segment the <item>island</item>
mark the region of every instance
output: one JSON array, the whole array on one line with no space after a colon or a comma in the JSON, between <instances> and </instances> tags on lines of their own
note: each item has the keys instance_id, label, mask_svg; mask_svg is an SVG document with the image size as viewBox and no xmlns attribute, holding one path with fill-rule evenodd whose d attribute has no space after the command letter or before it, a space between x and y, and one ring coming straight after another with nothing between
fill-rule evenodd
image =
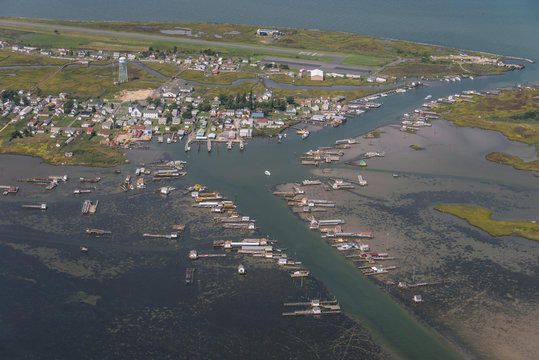
<instances>
[{"instance_id":1,"label":"island","mask_svg":"<svg viewBox=\"0 0 539 360\"><path fill-rule=\"evenodd\" d=\"M253 26L224 24L95 22L0 18L0 153L37 156L54 165L118 166L127 162L125 148L146 148L145 143L155 137L161 142L175 142L187 136L186 152L190 142L225 142L230 147L254 136L274 136L304 120L330 126L341 126L347 114L359 115L378 104L369 102L377 96L410 89L429 79L451 80L522 69L524 65L511 63L507 60L527 60L493 54L338 32L285 28L264 29ZM518 162L506 156L491 155L504 162ZM350 104L359 98L366 101L364 105Z\"/></svg>"},{"instance_id":2,"label":"island","mask_svg":"<svg viewBox=\"0 0 539 360\"><path fill-rule=\"evenodd\" d=\"M524 221L512 220L508 221L496 220L491 219L492 211L477 206L457 205L439 205L434 208L441 212L452 214L460 218L465 219L468 223L481 229L496 237L500 236L517 235L532 240L539 241L539 225L534 221Z\"/></svg>"}]
</instances>

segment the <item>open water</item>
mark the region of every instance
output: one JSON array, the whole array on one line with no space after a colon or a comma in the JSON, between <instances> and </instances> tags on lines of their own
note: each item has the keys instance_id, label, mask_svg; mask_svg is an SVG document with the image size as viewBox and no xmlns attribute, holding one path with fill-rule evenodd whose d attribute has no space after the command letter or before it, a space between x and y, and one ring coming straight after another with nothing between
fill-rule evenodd
<instances>
[{"instance_id":1,"label":"open water","mask_svg":"<svg viewBox=\"0 0 539 360\"><path fill-rule=\"evenodd\" d=\"M101 358L235 358L239 356L269 358L377 358L381 351L366 332L366 327L383 348L400 357L412 359L457 358L454 350L364 277L288 211L284 203L270 194L273 185L309 178L308 169L299 167L299 155L308 149L331 144L336 139L360 135L384 125L397 123L401 115L420 105L427 93L437 98L469 89L487 89L539 82L538 65L527 65L525 70L494 77L440 84L385 98L383 107L336 129L326 129L312 134L305 142L293 137L280 145L265 139L254 139L243 153L217 148L209 155L204 147L185 154L182 145L153 145L151 151L132 151L133 164L122 168L123 175L131 173L138 162L164 157L189 160L188 176L172 185L179 187L201 182L235 200L241 212L257 219L257 225L306 265L319 281L291 282L286 273L265 262L251 262L254 269L245 279L237 279L235 268L241 259L231 256L213 262L197 262L196 286L184 287L183 278L188 248L209 249L210 240L232 235L216 231L209 217L188 211L189 202L174 192L167 200L153 194L150 187L144 193L116 193L121 178L110 170L50 167L35 159L7 156L0 157L1 182L14 182L17 178L68 173L73 178L80 176L103 176L105 182L88 198L101 200L97 216L83 219L79 214L82 199L70 194L76 183L61 184L51 195L38 186L24 185L20 194L0 201L2 240L1 280L4 290L0 298L3 310L0 314L0 354L5 358ZM459 47L538 59L539 5L536 1L450 1L365 1L313 2L209 1L190 2L176 1L20 1L0 1L3 16L95 20L186 21L244 23L337 30ZM284 321L280 316L282 301L335 295L348 313L362 325L354 326L346 317ZM175 223L188 223L188 231L178 244L142 240L139 233L162 231ZM115 234L110 238L88 239L81 232L87 227L111 228ZM52 208L45 213L22 211L21 203L46 201ZM477 183L493 181L471 165L462 170L478 178ZM519 185L531 191L537 184L509 170L509 176L517 176ZM84 244L92 247L87 257L81 259L78 247ZM273 172L269 178L262 175L266 168ZM439 173L448 164L439 164ZM467 348L463 353L473 356Z\"/></svg>"}]
</instances>

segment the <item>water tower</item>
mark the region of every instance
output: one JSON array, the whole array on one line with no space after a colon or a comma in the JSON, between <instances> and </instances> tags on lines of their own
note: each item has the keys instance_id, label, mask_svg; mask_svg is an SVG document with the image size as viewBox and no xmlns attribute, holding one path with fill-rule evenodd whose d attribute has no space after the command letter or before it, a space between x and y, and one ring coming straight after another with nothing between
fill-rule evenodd
<instances>
[{"instance_id":1,"label":"water tower","mask_svg":"<svg viewBox=\"0 0 539 360\"><path fill-rule=\"evenodd\" d=\"M124 57L120 57L119 60L119 80L118 78L119 83L123 83L128 81L127 65L126 58Z\"/></svg>"}]
</instances>

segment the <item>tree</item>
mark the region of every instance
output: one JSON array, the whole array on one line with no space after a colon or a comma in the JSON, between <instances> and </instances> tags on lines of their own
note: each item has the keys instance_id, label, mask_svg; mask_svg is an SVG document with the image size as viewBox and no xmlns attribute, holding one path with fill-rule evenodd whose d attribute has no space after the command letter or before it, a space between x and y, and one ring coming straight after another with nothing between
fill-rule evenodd
<instances>
[{"instance_id":1,"label":"tree","mask_svg":"<svg viewBox=\"0 0 539 360\"><path fill-rule=\"evenodd\" d=\"M73 99L68 99L64 104L64 114L67 114L72 110L74 103Z\"/></svg>"},{"instance_id":2,"label":"tree","mask_svg":"<svg viewBox=\"0 0 539 360\"><path fill-rule=\"evenodd\" d=\"M294 98L293 96L290 96L286 97L286 100L288 104L294 104L295 102Z\"/></svg>"},{"instance_id":3,"label":"tree","mask_svg":"<svg viewBox=\"0 0 539 360\"><path fill-rule=\"evenodd\" d=\"M187 110L183 112L182 113L182 119L190 119L192 116L191 111L187 111Z\"/></svg>"},{"instance_id":4,"label":"tree","mask_svg":"<svg viewBox=\"0 0 539 360\"><path fill-rule=\"evenodd\" d=\"M200 111L205 112L209 111L211 110L211 106L209 102L207 101L203 101L198 107Z\"/></svg>"}]
</instances>

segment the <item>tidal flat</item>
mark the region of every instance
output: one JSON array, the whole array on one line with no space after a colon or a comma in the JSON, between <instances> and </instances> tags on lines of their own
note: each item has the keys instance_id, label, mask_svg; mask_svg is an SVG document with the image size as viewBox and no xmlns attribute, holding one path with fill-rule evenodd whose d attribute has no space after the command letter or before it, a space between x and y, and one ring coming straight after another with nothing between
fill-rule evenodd
<instances>
[{"instance_id":1,"label":"tidal flat","mask_svg":"<svg viewBox=\"0 0 539 360\"><path fill-rule=\"evenodd\" d=\"M327 191L321 186L304 186L306 198L333 200L336 208L325 213L314 213L317 219L344 219L343 232L371 231L375 239L365 240L373 251L386 252L397 258L386 265L397 265L396 269L373 280L416 315L459 347L464 348L471 358L508 359L531 359L539 349L535 339L539 332L535 319L539 315L537 285L538 266L536 259L538 243L515 236L494 237L456 217L435 211L434 206L441 204L473 204L495 210L498 217L532 221L539 211L538 182L533 176L485 160L483 156L494 148L531 157L536 148L509 141L498 133L477 129L459 128L443 120L436 120L431 128L422 129L415 134L402 133L397 127L389 126L380 129L381 138L373 139L358 138L359 144L353 145L338 164L312 170L312 177L327 182L333 178L357 183L358 174L368 181L368 185L349 190ZM384 151L386 157L368 159L366 169L343 164L357 161L368 151ZM426 282L439 284L400 291L396 285L400 282L415 283ZM425 302L419 306L413 305L412 296L421 294ZM278 186L279 191L292 190L292 183ZM410 148L411 143L424 147L422 152ZM298 216L307 220L306 214L298 212Z\"/></svg>"}]
</instances>

